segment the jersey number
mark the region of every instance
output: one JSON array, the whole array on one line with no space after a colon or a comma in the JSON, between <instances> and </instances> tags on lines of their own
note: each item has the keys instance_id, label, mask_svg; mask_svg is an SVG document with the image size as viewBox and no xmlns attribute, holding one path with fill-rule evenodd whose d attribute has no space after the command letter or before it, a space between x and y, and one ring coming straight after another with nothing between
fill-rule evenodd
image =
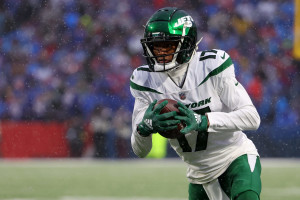
<instances>
[{"instance_id":1,"label":"jersey number","mask_svg":"<svg viewBox=\"0 0 300 200\"><path fill-rule=\"evenodd\" d=\"M210 52L209 53L217 54L217 51L215 50L210 50L208 51L202 51L201 56L200 54L200 59L198 60L202 61L208 59L216 59L216 55L209 55L205 56L205 52L206 53Z\"/></svg>"},{"instance_id":2,"label":"jersey number","mask_svg":"<svg viewBox=\"0 0 300 200\"><path fill-rule=\"evenodd\" d=\"M196 147L195 146L195 151L198 151L205 150L207 146L208 136L208 132L198 132L197 136ZM185 135L180 136L182 137L177 138L179 144L183 151L184 152L192 152L192 149L189 144L185 136ZM197 113L198 114L203 115L206 113L211 112L210 108L208 107L204 107L206 108L195 110L193 111Z\"/></svg>"}]
</instances>

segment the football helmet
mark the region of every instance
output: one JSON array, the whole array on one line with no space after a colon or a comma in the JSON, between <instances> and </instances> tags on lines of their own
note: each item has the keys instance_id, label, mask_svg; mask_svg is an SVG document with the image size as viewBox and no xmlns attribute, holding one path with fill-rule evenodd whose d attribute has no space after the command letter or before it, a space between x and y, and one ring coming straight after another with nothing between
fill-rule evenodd
<instances>
[{"instance_id":1,"label":"football helmet","mask_svg":"<svg viewBox=\"0 0 300 200\"><path fill-rule=\"evenodd\" d=\"M182 64L189 62L197 49L197 30L196 26L192 17L183 10L173 7L167 7L158 10L151 16L147 23L145 27L144 38L141 39L141 43L144 51L143 55L146 57L147 63L149 66L150 70L158 72L167 71L175 68ZM153 48L156 42L176 42L176 49L172 54L154 55ZM166 61L165 57L172 55L172 60L169 62L161 62L162 58Z\"/></svg>"}]
</instances>

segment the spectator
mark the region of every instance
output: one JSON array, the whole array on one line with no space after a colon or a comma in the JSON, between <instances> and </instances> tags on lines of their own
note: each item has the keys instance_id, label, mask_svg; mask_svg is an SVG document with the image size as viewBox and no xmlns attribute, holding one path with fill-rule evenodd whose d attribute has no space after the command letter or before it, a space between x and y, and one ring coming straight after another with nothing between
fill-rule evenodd
<instances>
[{"instance_id":1,"label":"spectator","mask_svg":"<svg viewBox=\"0 0 300 200\"><path fill-rule=\"evenodd\" d=\"M133 100L129 92L129 78L132 68L139 66L145 61L138 53L141 47L139 40L143 34L143 27L139 25L144 21L160 6L172 6L179 7L193 14L203 37L199 50L206 50L214 48L221 48L228 52L235 62L237 78L249 91L254 99L254 103L263 118L263 124L271 124L275 126L288 126L282 122L274 112L274 108L284 108L286 113L294 113L290 117L294 122L294 127L299 124L300 112L298 101L299 97L297 76L299 69L292 56L294 1L247 0L239 1L185 1L157 0L149 1L125 0L121 2L117 0L106 1L80 0L59 1L55 0L41 1L2 0L0 6L0 119L15 120L40 120L47 121L51 120L62 121L73 115L72 110L74 103L80 111L85 122L90 119L95 108L100 104L111 109L113 114L121 107L132 111L133 105ZM262 79L257 75L262 73L266 76ZM208 25L202 22L209 20Z\"/></svg>"},{"instance_id":2,"label":"spectator","mask_svg":"<svg viewBox=\"0 0 300 200\"><path fill-rule=\"evenodd\" d=\"M84 124L81 116L76 115L76 116L71 117L69 127L66 134L66 138L68 142L70 151L70 157L81 157L83 153L85 141L86 139L86 133L84 129Z\"/></svg>"},{"instance_id":3,"label":"spectator","mask_svg":"<svg viewBox=\"0 0 300 200\"><path fill-rule=\"evenodd\" d=\"M92 114L89 127L92 132L93 138L93 142L95 150L94 157L99 158L104 158L108 156L107 153L107 140L109 132L111 128L111 120L112 114L110 109L102 106L97 106Z\"/></svg>"},{"instance_id":4,"label":"spectator","mask_svg":"<svg viewBox=\"0 0 300 200\"><path fill-rule=\"evenodd\" d=\"M113 127L116 137L115 148L116 146L117 156L119 158L128 158L130 155L130 151L131 147L130 143L131 131L131 113L127 110L122 107L120 107L116 113L113 122Z\"/></svg>"}]
</instances>

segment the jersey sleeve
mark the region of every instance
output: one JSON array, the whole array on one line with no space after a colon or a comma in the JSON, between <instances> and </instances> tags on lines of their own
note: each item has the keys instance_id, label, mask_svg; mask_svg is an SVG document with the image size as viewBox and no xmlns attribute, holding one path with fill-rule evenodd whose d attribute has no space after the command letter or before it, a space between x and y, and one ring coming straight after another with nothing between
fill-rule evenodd
<instances>
[{"instance_id":1,"label":"jersey sleeve","mask_svg":"<svg viewBox=\"0 0 300 200\"><path fill-rule=\"evenodd\" d=\"M144 84L147 79L146 73L141 73L136 69L135 69L132 74L130 80L130 91L133 97L136 98L140 98L145 100L146 101L150 101L150 100L145 92L139 88L142 88Z\"/></svg>"},{"instance_id":2,"label":"jersey sleeve","mask_svg":"<svg viewBox=\"0 0 300 200\"><path fill-rule=\"evenodd\" d=\"M219 65L221 66L225 62L229 62L226 64L227 68L225 69L220 69L222 72L217 75L213 77L213 83L216 90L223 104L227 107L229 112L215 112L207 113L210 125L207 132L217 132L247 130L256 130L259 126L260 122L260 118L258 113L251 100L248 94L242 85L236 80L234 70L234 66L232 63L231 59L227 53L223 51L218 51L217 56L223 55L225 61Z\"/></svg>"},{"instance_id":3,"label":"jersey sleeve","mask_svg":"<svg viewBox=\"0 0 300 200\"><path fill-rule=\"evenodd\" d=\"M134 110L133 109L132 120L132 126L131 145L134 153L139 157L144 157L151 151L152 145L152 136L147 137L143 137L137 133L137 126L142 120L146 110L151 102L150 101L146 94L139 90L135 89L135 84L137 84L133 81L140 81L141 78L135 69L132 76L131 77L131 85L130 90L132 95L135 99Z\"/></svg>"}]
</instances>

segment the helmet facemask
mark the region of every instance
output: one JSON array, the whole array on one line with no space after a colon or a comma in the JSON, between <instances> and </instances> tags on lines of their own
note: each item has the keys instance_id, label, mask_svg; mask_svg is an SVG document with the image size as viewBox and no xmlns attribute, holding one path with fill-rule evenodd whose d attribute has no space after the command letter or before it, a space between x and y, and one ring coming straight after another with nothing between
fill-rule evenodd
<instances>
[{"instance_id":1,"label":"helmet facemask","mask_svg":"<svg viewBox=\"0 0 300 200\"><path fill-rule=\"evenodd\" d=\"M144 51L144 55L151 70L158 72L167 71L175 68L184 63L189 62L196 49L195 41L189 35L185 35L187 25L184 25L183 28L182 35L166 35L162 32L154 33L149 32L149 35L142 39L141 38L141 43L143 47ZM174 52L168 52L158 56L155 52L155 46L160 46L162 42L166 46L170 44L175 46ZM167 59L172 55L172 59Z\"/></svg>"},{"instance_id":2,"label":"helmet facemask","mask_svg":"<svg viewBox=\"0 0 300 200\"><path fill-rule=\"evenodd\" d=\"M197 30L196 26L192 17L183 10L173 7L168 7L160 9L151 16L147 23L145 27L144 38L140 40L143 47L144 53L143 54L147 61L150 70L158 72L166 71L178 68L183 64L189 63L197 48ZM159 42L166 43L165 45L171 44L175 44L175 51L168 51L164 50L161 52L158 51L154 52L154 48Z\"/></svg>"}]
</instances>

